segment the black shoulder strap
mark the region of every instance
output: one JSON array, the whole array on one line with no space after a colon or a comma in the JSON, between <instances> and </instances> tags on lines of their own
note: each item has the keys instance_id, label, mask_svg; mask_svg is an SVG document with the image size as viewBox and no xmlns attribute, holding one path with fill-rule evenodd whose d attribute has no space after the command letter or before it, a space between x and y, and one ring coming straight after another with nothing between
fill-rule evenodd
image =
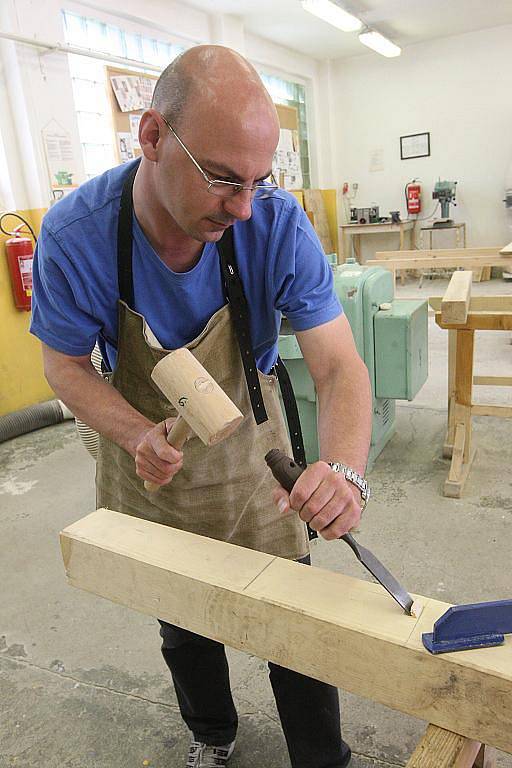
<instances>
[{"instance_id":1,"label":"black shoulder strap","mask_svg":"<svg viewBox=\"0 0 512 768\"><path fill-rule=\"evenodd\" d=\"M232 317L240 351L252 408L256 423L260 424L268 420L260 385L252 344L249 319L249 311L241 280L239 276L233 242L233 230L230 226L217 244L220 256L222 273L226 296L232 310Z\"/></svg>"},{"instance_id":2,"label":"black shoulder strap","mask_svg":"<svg viewBox=\"0 0 512 768\"><path fill-rule=\"evenodd\" d=\"M268 419L263 401L251 339L249 319L249 309L238 270L234 247L232 226L230 227L217 244L219 252L226 297L233 310L232 315L243 364L253 412L257 425ZM298 408L288 372L282 360L278 357L274 368L279 382L286 415L294 459L301 467L306 468L307 464ZM317 539L318 533L307 526L309 540Z\"/></svg>"},{"instance_id":3,"label":"black shoulder strap","mask_svg":"<svg viewBox=\"0 0 512 768\"><path fill-rule=\"evenodd\" d=\"M128 175L124 183L120 203L117 234L117 248L118 280L120 299L126 303L130 308L134 309L134 296L132 266L132 246L133 240L132 233L133 211L132 193L135 176L140 163L137 163Z\"/></svg>"},{"instance_id":4,"label":"black shoulder strap","mask_svg":"<svg viewBox=\"0 0 512 768\"><path fill-rule=\"evenodd\" d=\"M303 439L298 408L290 377L285 365L281 358L278 356L275 367L280 387L286 415L292 448L294 461L305 470L307 464Z\"/></svg>"}]
</instances>

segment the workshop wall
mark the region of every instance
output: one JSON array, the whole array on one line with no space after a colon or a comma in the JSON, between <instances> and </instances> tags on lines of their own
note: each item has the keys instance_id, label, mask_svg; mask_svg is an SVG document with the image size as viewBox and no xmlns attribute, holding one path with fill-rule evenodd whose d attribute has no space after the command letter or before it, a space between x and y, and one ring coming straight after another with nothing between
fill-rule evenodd
<instances>
[{"instance_id":1,"label":"workshop wall","mask_svg":"<svg viewBox=\"0 0 512 768\"><path fill-rule=\"evenodd\" d=\"M8 175L12 189L12 197L17 208L29 209L49 206L50 198L48 175L42 140L41 131L51 120L55 120L70 134L79 168L77 182L83 181L84 175L71 83L66 53L43 51L6 41L0 41L0 94L11 109L0 111L0 135L5 148ZM308 101L308 117L314 184L328 186L333 180L318 177L318 143L323 154L330 152L315 94L323 89L322 68L311 58L246 33L241 20L236 17L204 12L182 3L171 0L151 0L142 4L137 0L112 0L102 12L87 3L66 2L66 9L112 23L132 31L153 34L162 39L188 46L208 42L232 46L251 59L255 65L263 65L272 74L297 77L306 84ZM61 14L62 0L47 0L43 4L36 0L4 0L0 5L0 26L3 30L44 41L65 44Z\"/></svg>"},{"instance_id":2,"label":"workshop wall","mask_svg":"<svg viewBox=\"0 0 512 768\"><path fill-rule=\"evenodd\" d=\"M55 397L44 376L40 343L35 337L29 334L30 312L16 310L13 298L7 262L4 256L4 244L7 236L0 233L0 308L0 416L19 410L25 407ZM45 209L19 211L20 215L30 222L37 235Z\"/></svg>"},{"instance_id":3,"label":"workshop wall","mask_svg":"<svg viewBox=\"0 0 512 768\"><path fill-rule=\"evenodd\" d=\"M335 63L335 99L331 103L337 131L333 143L338 187L344 180L360 183L355 203L359 208L378 203L383 216L399 208L405 217L404 186L414 176L422 182L422 217L428 216L435 208L432 191L437 178L458 181L456 208L450 208L450 216L467 223L468 246L501 246L510 241L511 235L503 202L506 174L512 160L512 70L510 66L510 45L512 26L505 26L416 45L403 49L401 57L388 59L372 54ZM430 131L431 156L427 158L400 160L400 136ZM388 237L362 238L365 259L374 251L399 247ZM453 231L436 234L435 247L455 247ZM382 152L382 170L372 170L372 155L374 159Z\"/></svg>"}]
</instances>

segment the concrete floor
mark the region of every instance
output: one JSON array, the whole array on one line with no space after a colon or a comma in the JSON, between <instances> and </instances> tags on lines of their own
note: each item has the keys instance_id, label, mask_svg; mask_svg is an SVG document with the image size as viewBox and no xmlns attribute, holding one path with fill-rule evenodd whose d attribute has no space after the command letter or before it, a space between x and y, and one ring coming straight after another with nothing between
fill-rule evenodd
<instances>
[{"instance_id":1,"label":"concrete floor","mask_svg":"<svg viewBox=\"0 0 512 768\"><path fill-rule=\"evenodd\" d=\"M0 580L2 596L0 619L0 767L34 768L184 768L189 734L182 725L167 670L160 655L158 630L154 620L72 588L65 583L58 542L58 530L94 509L94 465L80 444L70 422L17 438L0 446ZM479 451L462 500L445 499L441 492L449 463L440 457L446 421L446 336L430 320L430 378L414 402L399 404L395 434L371 472L374 497L366 512L360 541L375 551L409 590L455 603L510 598L510 528L512 520L512 447L510 421L476 417L474 435ZM230 768L285 768L290 765L263 662L256 658L230 650L233 689L240 715L239 738ZM344 734L354 751L353 768L404 765L424 731L425 723L341 691ZM476 353L478 371L512 375L511 333L480 333ZM345 544L320 542L314 548L313 563L363 579L366 575ZM419 292L416 282L397 288L402 296L442 294L446 281L427 282ZM511 285L496 279L490 283L475 284L473 293L510 293ZM480 388L479 399L510 404L510 390ZM512 768L512 756L499 754L499 768Z\"/></svg>"}]
</instances>

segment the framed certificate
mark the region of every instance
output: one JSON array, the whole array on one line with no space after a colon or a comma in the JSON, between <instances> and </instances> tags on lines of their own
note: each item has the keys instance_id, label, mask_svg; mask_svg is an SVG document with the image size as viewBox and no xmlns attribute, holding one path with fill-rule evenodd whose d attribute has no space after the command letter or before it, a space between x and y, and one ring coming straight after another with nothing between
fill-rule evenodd
<instances>
[{"instance_id":1,"label":"framed certificate","mask_svg":"<svg viewBox=\"0 0 512 768\"><path fill-rule=\"evenodd\" d=\"M430 132L403 136L400 139L400 151L401 159L403 160L430 156Z\"/></svg>"}]
</instances>

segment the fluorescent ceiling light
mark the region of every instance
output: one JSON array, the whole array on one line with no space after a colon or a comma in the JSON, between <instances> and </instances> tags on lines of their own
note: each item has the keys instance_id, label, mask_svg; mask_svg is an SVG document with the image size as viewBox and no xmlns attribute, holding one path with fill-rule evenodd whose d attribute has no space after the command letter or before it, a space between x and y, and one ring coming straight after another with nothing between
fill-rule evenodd
<instances>
[{"instance_id":1,"label":"fluorescent ceiling light","mask_svg":"<svg viewBox=\"0 0 512 768\"><path fill-rule=\"evenodd\" d=\"M343 31L348 32L358 31L362 26L362 22L354 16L343 9L335 3L330 0L302 0L302 5L303 9L318 17Z\"/></svg>"},{"instance_id":2,"label":"fluorescent ceiling light","mask_svg":"<svg viewBox=\"0 0 512 768\"><path fill-rule=\"evenodd\" d=\"M386 57L395 57L401 55L401 48L393 43L388 39L378 32L369 30L364 32L359 35L359 39L361 43Z\"/></svg>"}]
</instances>

